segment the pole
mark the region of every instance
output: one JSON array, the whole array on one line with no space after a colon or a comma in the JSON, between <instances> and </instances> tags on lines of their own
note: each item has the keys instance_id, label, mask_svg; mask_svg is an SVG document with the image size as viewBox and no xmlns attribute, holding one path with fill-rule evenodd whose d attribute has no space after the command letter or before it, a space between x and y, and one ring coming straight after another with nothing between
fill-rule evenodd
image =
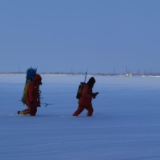
<instances>
[{"instance_id":1,"label":"pole","mask_svg":"<svg viewBox=\"0 0 160 160\"><path fill-rule=\"evenodd\" d=\"M87 72L86 71L85 76L84 83L86 83Z\"/></svg>"}]
</instances>

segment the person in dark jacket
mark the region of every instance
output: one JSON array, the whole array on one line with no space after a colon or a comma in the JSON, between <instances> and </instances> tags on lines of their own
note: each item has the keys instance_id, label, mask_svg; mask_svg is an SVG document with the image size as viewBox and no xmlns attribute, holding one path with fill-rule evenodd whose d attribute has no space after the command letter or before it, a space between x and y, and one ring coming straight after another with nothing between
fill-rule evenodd
<instances>
[{"instance_id":1,"label":"person in dark jacket","mask_svg":"<svg viewBox=\"0 0 160 160\"><path fill-rule=\"evenodd\" d=\"M42 83L41 81L42 79L40 75L38 74L37 73L34 77L33 81L30 83L29 83L27 92L26 103L26 107L27 105L28 109L22 111L18 111L18 114L30 114L31 116L35 116L37 111L37 107L40 107L40 92L39 87Z\"/></svg>"},{"instance_id":2,"label":"person in dark jacket","mask_svg":"<svg viewBox=\"0 0 160 160\"><path fill-rule=\"evenodd\" d=\"M96 97L98 93L99 92L93 93L92 94L92 89L96 81L95 81L94 77L91 77L87 83L88 84L85 84L82 91L81 96L78 103L79 103L78 109L74 112L73 116L78 116L85 108L88 111L87 116L92 116L93 112L92 102L92 98L96 98Z\"/></svg>"}]
</instances>

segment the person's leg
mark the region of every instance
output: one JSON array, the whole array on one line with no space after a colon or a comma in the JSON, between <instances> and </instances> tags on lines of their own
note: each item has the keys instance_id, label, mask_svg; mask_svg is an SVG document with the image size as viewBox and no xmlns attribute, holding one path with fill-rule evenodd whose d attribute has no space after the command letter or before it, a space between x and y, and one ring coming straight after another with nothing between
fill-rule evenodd
<instances>
[{"instance_id":1,"label":"person's leg","mask_svg":"<svg viewBox=\"0 0 160 160\"><path fill-rule=\"evenodd\" d=\"M82 106L78 106L78 109L74 112L73 116L78 116L84 109L84 107Z\"/></svg>"},{"instance_id":2,"label":"person's leg","mask_svg":"<svg viewBox=\"0 0 160 160\"><path fill-rule=\"evenodd\" d=\"M23 111L18 111L18 114L29 114L30 112L28 107L27 109L21 110Z\"/></svg>"},{"instance_id":3,"label":"person's leg","mask_svg":"<svg viewBox=\"0 0 160 160\"><path fill-rule=\"evenodd\" d=\"M35 116L37 111L37 107L29 107L30 111L30 116Z\"/></svg>"},{"instance_id":4,"label":"person's leg","mask_svg":"<svg viewBox=\"0 0 160 160\"><path fill-rule=\"evenodd\" d=\"M92 106L88 107L85 108L88 110L87 116L92 116L93 112L94 111Z\"/></svg>"}]
</instances>

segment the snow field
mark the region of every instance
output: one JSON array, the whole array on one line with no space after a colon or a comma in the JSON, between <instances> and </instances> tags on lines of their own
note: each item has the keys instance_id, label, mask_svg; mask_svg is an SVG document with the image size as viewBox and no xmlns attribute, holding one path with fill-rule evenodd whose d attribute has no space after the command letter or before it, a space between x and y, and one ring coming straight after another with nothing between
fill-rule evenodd
<instances>
[{"instance_id":1,"label":"snow field","mask_svg":"<svg viewBox=\"0 0 160 160\"><path fill-rule=\"evenodd\" d=\"M78 117L72 117L73 112L77 109L77 100L75 97L79 83L85 78L82 76L56 76L42 75L43 84L41 88L42 92L42 103L46 103L53 104L46 107L43 105L38 110L36 117L17 115L17 111L25 108L20 101L24 87L25 75L0 75L0 132L0 160L26 160L30 159L37 160L73 160L144 160L160 160L160 115L160 103L159 99L160 95L160 84L159 77L100 77L96 76L97 83L95 85L93 91L98 91L100 93L93 102L94 112L93 117L90 118L86 117L86 110Z\"/></svg>"}]
</instances>

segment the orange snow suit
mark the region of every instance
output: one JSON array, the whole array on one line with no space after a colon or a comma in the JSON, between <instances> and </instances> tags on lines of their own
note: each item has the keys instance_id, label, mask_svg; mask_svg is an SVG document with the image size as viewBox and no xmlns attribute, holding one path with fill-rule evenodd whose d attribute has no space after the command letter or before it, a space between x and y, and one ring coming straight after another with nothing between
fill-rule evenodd
<instances>
[{"instance_id":1,"label":"orange snow suit","mask_svg":"<svg viewBox=\"0 0 160 160\"><path fill-rule=\"evenodd\" d=\"M37 111L37 107L40 107L40 99L39 101L40 96L39 89L39 85L43 84L41 83L41 79L40 75L36 75L34 78L33 82L30 83L28 87L26 102L26 104L28 107L30 111L31 116L32 115L35 115Z\"/></svg>"},{"instance_id":2,"label":"orange snow suit","mask_svg":"<svg viewBox=\"0 0 160 160\"><path fill-rule=\"evenodd\" d=\"M88 110L88 112L87 116L92 116L93 111L92 102L91 104L92 98L92 88L90 88L87 84L85 85L84 85L81 95L81 96L78 103L79 103L79 107L78 108L73 115L74 116L78 116L84 109Z\"/></svg>"}]
</instances>

